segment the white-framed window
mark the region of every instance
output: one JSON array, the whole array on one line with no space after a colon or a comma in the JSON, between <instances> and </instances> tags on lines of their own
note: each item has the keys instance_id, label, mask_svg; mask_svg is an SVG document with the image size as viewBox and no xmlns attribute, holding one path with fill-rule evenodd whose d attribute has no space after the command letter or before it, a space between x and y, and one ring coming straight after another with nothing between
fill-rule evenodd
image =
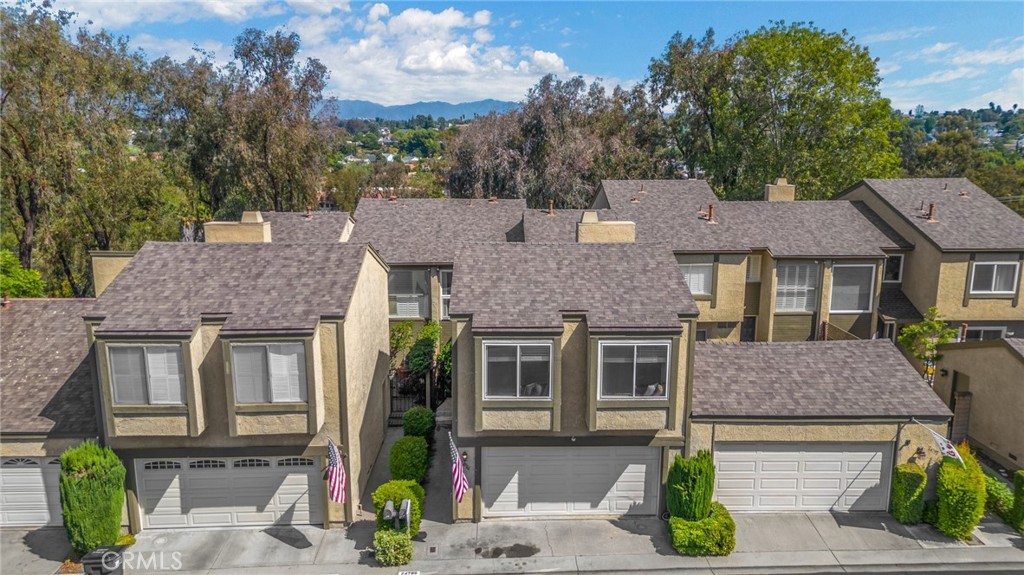
<instances>
[{"instance_id":1,"label":"white-framed window","mask_svg":"<svg viewBox=\"0 0 1024 575\"><path fill-rule=\"evenodd\" d=\"M181 405L185 403L185 375L180 344L155 344L153 345L108 345L108 356L115 404L132 405Z\"/></svg>"},{"instance_id":2,"label":"white-framed window","mask_svg":"<svg viewBox=\"0 0 1024 575\"><path fill-rule=\"evenodd\" d=\"M388 287L389 313L391 317L400 318L429 318L429 280L427 270L421 269L409 270L405 268L389 271Z\"/></svg>"},{"instance_id":3,"label":"white-framed window","mask_svg":"<svg viewBox=\"0 0 1024 575\"><path fill-rule=\"evenodd\" d=\"M1014 294L1017 282L1018 262L974 262L972 268L971 284L970 294Z\"/></svg>"},{"instance_id":4,"label":"white-framed window","mask_svg":"<svg viewBox=\"0 0 1024 575\"><path fill-rule=\"evenodd\" d=\"M819 265L814 263L781 263L776 266L777 283L775 312L810 312L816 310L818 288Z\"/></svg>"},{"instance_id":5,"label":"white-framed window","mask_svg":"<svg viewBox=\"0 0 1024 575\"><path fill-rule=\"evenodd\" d=\"M189 463L189 469L223 469L227 467L226 462L222 460L210 459L200 459L198 460L191 460Z\"/></svg>"},{"instance_id":6,"label":"white-framed window","mask_svg":"<svg viewBox=\"0 0 1024 575\"><path fill-rule=\"evenodd\" d=\"M889 254L884 262L883 283L900 283L902 280L902 276L904 261L904 254Z\"/></svg>"},{"instance_id":7,"label":"white-framed window","mask_svg":"<svg viewBox=\"0 0 1024 575\"><path fill-rule=\"evenodd\" d=\"M999 339L1005 337L1006 331L1006 327L1000 326L985 326L983 327L969 327L966 331L966 337L965 341L983 341Z\"/></svg>"},{"instance_id":8,"label":"white-framed window","mask_svg":"<svg viewBox=\"0 0 1024 575\"><path fill-rule=\"evenodd\" d=\"M697 295L711 295L713 288L713 275L714 265L711 263L702 263L698 264L680 264L680 268L684 276L684 278L692 294Z\"/></svg>"},{"instance_id":9,"label":"white-framed window","mask_svg":"<svg viewBox=\"0 0 1024 575\"><path fill-rule=\"evenodd\" d=\"M598 386L600 399L665 399L668 395L669 362L671 343L667 341L603 341L599 343L598 372Z\"/></svg>"},{"instance_id":10,"label":"white-framed window","mask_svg":"<svg viewBox=\"0 0 1024 575\"><path fill-rule=\"evenodd\" d=\"M240 404L291 402L307 402L307 390L305 346L302 342L284 343L238 344L231 345L233 372L236 402Z\"/></svg>"},{"instance_id":11,"label":"white-framed window","mask_svg":"<svg viewBox=\"0 0 1024 575\"><path fill-rule=\"evenodd\" d=\"M871 311L875 281L875 265L833 265L830 312L837 313L863 313Z\"/></svg>"},{"instance_id":12,"label":"white-framed window","mask_svg":"<svg viewBox=\"0 0 1024 575\"><path fill-rule=\"evenodd\" d=\"M451 270L440 270L439 279L441 295L441 319L450 319L450 306L453 271Z\"/></svg>"},{"instance_id":13,"label":"white-framed window","mask_svg":"<svg viewBox=\"0 0 1024 575\"><path fill-rule=\"evenodd\" d=\"M485 399L551 399L552 363L552 343L543 341L495 341L483 343L483 392Z\"/></svg>"},{"instance_id":14,"label":"white-framed window","mask_svg":"<svg viewBox=\"0 0 1024 575\"><path fill-rule=\"evenodd\" d=\"M748 257L746 275L746 282L751 283L756 282L760 282L761 278L761 274L762 256L758 254L752 254Z\"/></svg>"}]
</instances>

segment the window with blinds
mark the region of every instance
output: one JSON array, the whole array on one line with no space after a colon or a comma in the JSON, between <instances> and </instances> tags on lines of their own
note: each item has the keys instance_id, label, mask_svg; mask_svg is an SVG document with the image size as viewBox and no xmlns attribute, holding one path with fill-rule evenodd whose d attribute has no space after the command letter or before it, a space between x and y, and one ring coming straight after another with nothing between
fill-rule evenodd
<instances>
[{"instance_id":1,"label":"window with blinds","mask_svg":"<svg viewBox=\"0 0 1024 575\"><path fill-rule=\"evenodd\" d=\"M302 342L297 343L232 345L232 357L236 402L240 404L292 402L307 402L307 392L305 347Z\"/></svg>"},{"instance_id":2,"label":"window with blinds","mask_svg":"<svg viewBox=\"0 0 1024 575\"><path fill-rule=\"evenodd\" d=\"M441 313L442 319L450 319L450 307L452 280L452 270L442 270L439 275L439 279L441 294Z\"/></svg>"},{"instance_id":3,"label":"window with blinds","mask_svg":"<svg viewBox=\"0 0 1024 575\"><path fill-rule=\"evenodd\" d=\"M832 281L830 311L836 313L851 312L862 313L871 312L874 287L875 265L834 265L832 272Z\"/></svg>"},{"instance_id":4,"label":"window with blinds","mask_svg":"<svg viewBox=\"0 0 1024 575\"><path fill-rule=\"evenodd\" d=\"M549 399L551 394L552 348L550 343L526 342L485 342L483 348L485 369L483 385L485 398L494 399Z\"/></svg>"},{"instance_id":5,"label":"window with blinds","mask_svg":"<svg viewBox=\"0 0 1024 575\"><path fill-rule=\"evenodd\" d=\"M429 317L429 281L427 270L418 269L416 270L393 270L389 272L388 281L389 312L392 317L407 318L424 318Z\"/></svg>"},{"instance_id":6,"label":"window with blinds","mask_svg":"<svg viewBox=\"0 0 1024 575\"><path fill-rule=\"evenodd\" d=\"M653 398L664 399L668 392L668 367L670 342L602 342L599 347L599 384L600 396L607 399L630 398Z\"/></svg>"},{"instance_id":7,"label":"window with blinds","mask_svg":"<svg viewBox=\"0 0 1024 575\"><path fill-rule=\"evenodd\" d=\"M781 263L776 266L777 272L776 302L775 311L780 312L812 312L816 310L819 272L819 265L814 263Z\"/></svg>"},{"instance_id":8,"label":"window with blinds","mask_svg":"<svg viewBox=\"0 0 1024 575\"><path fill-rule=\"evenodd\" d=\"M185 403L184 380L184 369L180 345L115 346L111 345L107 348L115 403L127 405L157 405L164 404L179 405Z\"/></svg>"},{"instance_id":9,"label":"window with blinds","mask_svg":"<svg viewBox=\"0 0 1024 575\"><path fill-rule=\"evenodd\" d=\"M681 264L680 267L686 282L692 294L699 295L711 295L713 287L713 273L714 265L709 263L705 264Z\"/></svg>"}]
</instances>

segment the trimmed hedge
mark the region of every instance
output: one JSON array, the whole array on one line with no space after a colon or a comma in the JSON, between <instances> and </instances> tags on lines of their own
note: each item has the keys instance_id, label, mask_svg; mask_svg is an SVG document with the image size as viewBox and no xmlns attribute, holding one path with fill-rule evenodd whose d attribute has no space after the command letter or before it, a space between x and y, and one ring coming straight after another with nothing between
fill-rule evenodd
<instances>
[{"instance_id":1,"label":"trimmed hedge","mask_svg":"<svg viewBox=\"0 0 1024 575\"><path fill-rule=\"evenodd\" d=\"M406 436L395 442L391 449L389 457L389 468L393 480L412 480L418 483L422 483L426 477L428 470L428 446L426 441L423 437L415 436Z\"/></svg>"},{"instance_id":2,"label":"trimmed hedge","mask_svg":"<svg viewBox=\"0 0 1024 575\"><path fill-rule=\"evenodd\" d=\"M417 436L422 437L430 441L433 437L435 426L435 417L434 412L427 408L422 406L415 406L406 411L403 416L403 431L405 436Z\"/></svg>"},{"instance_id":3,"label":"trimmed hedge","mask_svg":"<svg viewBox=\"0 0 1024 575\"><path fill-rule=\"evenodd\" d=\"M925 501L922 516L922 522L932 526L936 526L938 521L938 503L935 499Z\"/></svg>"},{"instance_id":4,"label":"trimmed hedge","mask_svg":"<svg viewBox=\"0 0 1024 575\"><path fill-rule=\"evenodd\" d=\"M422 512L425 499L425 491L417 482L409 480L393 480L383 484L373 492L372 499L377 518L377 530L393 530L392 522L383 520L383 512L385 505L388 500L394 501L397 513L401 501L407 498L411 500L411 511L410 532L415 535L419 532L422 516Z\"/></svg>"},{"instance_id":5,"label":"trimmed hedge","mask_svg":"<svg viewBox=\"0 0 1024 575\"><path fill-rule=\"evenodd\" d=\"M1011 513L1013 509L1014 501L1013 493L1010 488L1001 478L995 477L986 473L985 475L986 489L986 501L985 505L986 509L999 517L1006 523L1011 523Z\"/></svg>"},{"instance_id":6,"label":"trimmed hedge","mask_svg":"<svg viewBox=\"0 0 1024 575\"><path fill-rule=\"evenodd\" d=\"M375 533L373 544L375 551L375 557L382 566L395 566L408 564L413 558L413 543L409 535L403 531L379 530Z\"/></svg>"},{"instance_id":7,"label":"trimmed hedge","mask_svg":"<svg viewBox=\"0 0 1024 575\"><path fill-rule=\"evenodd\" d=\"M60 456L61 466L59 488L64 522L69 542L76 553L85 554L101 546L114 545L121 535L122 510L125 499L125 467L112 449L87 441L78 446L67 450Z\"/></svg>"},{"instance_id":8,"label":"trimmed hedge","mask_svg":"<svg viewBox=\"0 0 1024 575\"><path fill-rule=\"evenodd\" d=\"M936 527L945 534L959 539L968 540L972 537L972 531L980 522L985 510L986 494L986 485L984 473L965 442L956 447L964 461L965 465L955 460L946 458L939 467L937 478L938 513Z\"/></svg>"},{"instance_id":9,"label":"trimmed hedge","mask_svg":"<svg viewBox=\"0 0 1024 575\"><path fill-rule=\"evenodd\" d=\"M1013 481L1014 485L1013 495L1014 499L1013 507L1010 514L1010 524L1020 531L1024 533L1024 470L1019 470L1015 472Z\"/></svg>"},{"instance_id":10,"label":"trimmed hedge","mask_svg":"<svg viewBox=\"0 0 1024 575\"><path fill-rule=\"evenodd\" d=\"M916 463L912 462L896 466L892 481L891 509L893 517L902 524L913 525L921 522L924 509L924 493L927 482L927 475L924 469Z\"/></svg>"},{"instance_id":11,"label":"trimmed hedge","mask_svg":"<svg viewBox=\"0 0 1024 575\"><path fill-rule=\"evenodd\" d=\"M701 450L693 457L687 458L677 455L669 471L666 487L667 507L672 516L691 521L698 521L707 518L711 512L711 502L714 489L715 470L711 454L705 450Z\"/></svg>"},{"instance_id":12,"label":"trimmed hedge","mask_svg":"<svg viewBox=\"0 0 1024 575\"><path fill-rule=\"evenodd\" d=\"M727 556L735 549L735 523L726 508L718 502L712 502L710 506L711 510L709 516L699 521L689 521L680 517L671 517L669 521L669 533L673 547L682 555L693 556Z\"/></svg>"},{"instance_id":13,"label":"trimmed hedge","mask_svg":"<svg viewBox=\"0 0 1024 575\"><path fill-rule=\"evenodd\" d=\"M426 322L419 332L406 357L406 363L410 374L416 377L423 377L433 369L435 362L438 341L441 333L441 328L438 322L431 320Z\"/></svg>"}]
</instances>

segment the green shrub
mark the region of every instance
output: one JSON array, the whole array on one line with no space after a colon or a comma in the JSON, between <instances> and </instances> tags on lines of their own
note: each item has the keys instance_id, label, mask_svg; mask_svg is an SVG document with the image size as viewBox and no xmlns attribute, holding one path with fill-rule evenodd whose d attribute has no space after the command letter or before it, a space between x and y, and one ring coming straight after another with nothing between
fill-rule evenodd
<instances>
[{"instance_id":1,"label":"green shrub","mask_svg":"<svg viewBox=\"0 0 1024 575\"><path fill-rule=\"evenodd\" d=\"M1014 485L1013 494L1014 501L1010 516L1010 524L1015 527L1018 531L1024 532L1024 470L1019 470L1015 472L1013 481Z\"/></svg>"},{"instance_id":2,"label":"green shrub","mask_svg":"<svg viewBox=\"0 0 1024 575\"><path fill-rule=\"evenodd\" d=\"M692 521L697 521L707 518L711 512L711 501L713 493L715 472L712 456L708 451L700 450L697 455L689 458L677 456L670 468L666 486L668 510L672 516Z\"/></svg>"},{"instance_id":3,"label":"green shrub","mask_svg":"<svg viewBox=\"0 0 1024 575\"><path fill-rule=\"evenodd\" d=\"M124 465L114 452L109 448L88 441L76 447L66 450L61 456L61 468L59 487L65 527L72 547L77 553L85 554L101 546L116 544L121 534L121 522L125 496L124 484L126 473Z\"/></svg>"},{"instance_id":4,"label":"green shrub","mask_svg":"<svg viewBox=\"0 0 1024 575\"><path fill-rule=\"evenodd\" d=\"M392 522L383 520L383 513L386 502L390 500L394 502L397 512L402 499L410 499L412 503L410 527L411 533L415 534L419 532L422 516L422 512L425 499L425 491L417 482L410 480L392 480L383 484L373 492L372 499L377 518L377 530L389 530L394 528Z\"/></svg>"},{"instance_id":5,"label":"green shrub","mask_svg":"<svg viewBox=\"0 0 1024 575\"><path fill-rule=\"evenodd\" d=\"M952 537L966 540L971 538L973 529L978 525L984 513L986 496L986 483L980 466L965 443L957 446L965 465L955 460L946 458L939 467L937 481L938 513L936 527L942 532Z\"/></svg>"},{"instance_id":6,"label":"green shrub","mask_svg":"<svg viewBox=\"0 0 1024 575\"><path fill-rule=\"evenodd\" d=\"M936 527L938 520L938 506L936 500L925 500L922 516L922 522Z\"/></svg>"},{"instance_id":7,"label":"green shrub","mask_svg":"<svg viewBox=\"0 0 1024 575\"><path fill-rule=\"evenodd\" d=\"M924 493L927 482L927 475L924 469L915 463L907 463L896 466L892 482L891 508L893 517L902 524L914 525L921 522L924 506Z\"/></svg>"},{"instance_id":8,"label":"green shrub","mask_svg":"<svg viewBox=\"0 0 1024 575\"><path fill-rule=\"evenodd\" d=\"M404 435L409 436L418 436L429 440L433 437L435 425L435 417L434 412L427 408L422 406L415 406L406 411L403 417L403 427Z\"/></svg>"},{"instance_id":9,"label":"green shrub","mask_svg":"<svg viewBox=\"0 0 1024 575\"><path fill-rule=\"evenodd\" d=\"M1006 522L1011 524L1011 513L1013 509L1014 498L1013 493L1008 485L1000 478L985 473L986 491L986 501L985 506L987 510L992 512Z\"/></svg>"},{"instance_id":10,"label":"green shrub","mask_svg":"<svg viewBox=\"0 0 1024 575\"><path fill-rule=\"evenodd\" d=\"M413 558L413 543L409 535L403 531L379 530L375 533L373 544L377 561L384 566L395 566L408 564Z\"/></svg>"},{"instance_id":11,"label":"green shrub","mask_svg":"<svg viewBox=\"0 0 1024 575\"><path fill-rule=\"evenodd\" d=\"M437 344L441 331L440 325L435 321L427 321L421 329L406 358L407 364L410 374L416 377L421 377L430 372L434 365L435 356L437 349Z\"/></svg>"},{"instance_id":12,"label":"green shrub","mask_svg":"<svg viewBox=\"0 0 1024 575\"><path fill-rule=\"evenodd\" d=\"M680 517L671 517L669 521L669 531L673 547L682 555L693 556L727 556L735 549L735 524L726 508L718 502L712 502L710 516L698 521L689 521Z\"/></svg>"},{"instance_id":13,"label":"green shrub","mask_svg":"<svg viewBox=\"0 0 1024 575\"><path fill-rule=\"evenodd\" d=\"M418 483L422 483L426 477L428 470L428 448L426 440L422 437L414 436L406 436L395 442L391 449L389 457L389 468L393 480L412 480Z\"/></svg>"},{"instance_id":14,"label":"green shrub","mask_svg":"<svg viewBox=\"0 0 1024 575\"><path fill-rule=\"evenodd\" d=\"M404 321L390 325L390 345L391 369L397 368L396 362L399 355L408 351L413 341L413 323L410 321Z\"/></svg>"}]
</instances>

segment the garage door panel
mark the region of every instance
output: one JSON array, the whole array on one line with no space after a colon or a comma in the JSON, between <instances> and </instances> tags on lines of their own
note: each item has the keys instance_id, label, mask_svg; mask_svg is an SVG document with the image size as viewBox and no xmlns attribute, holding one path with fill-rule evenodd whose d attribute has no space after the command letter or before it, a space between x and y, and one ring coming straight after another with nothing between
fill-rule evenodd
<instances>
[{"instance_id":1,"label":"garage door panel","mask_svg":"<svg viewBox=\"0 0 1024 575\"><path fill-rule=\"evenodd\" d=\"M483 477L484 516L489 517L596 515L653 514L657 512L657 493L659 489L660 451L654 448L619 447L573 448L485 448L482 465Z\"/></svg>"},{"instance_id":2,"label":"garage door panel","mask_svg":"<svg viewBox=\"0 0 1024 575\"><path fill-rule=\"evenodd\" d=\"M892 445L887 443L842 443L838 444L786 443L755 444L722 442L716 445L716 499L735 511L774 511L885 510L887 506Z\"/></svg>"},{"instance_id":3,"label":"garage door panel","mask_svg":"<svg viewBox=\"0 0 1024 575\"><path fill-rule=\"evenodd\" d=\"M59 461L53 458L11 457L0 460L0 527L20 527L57 526L62 524L62 514L59 491Z\"/></svg>"}]
</instances>

